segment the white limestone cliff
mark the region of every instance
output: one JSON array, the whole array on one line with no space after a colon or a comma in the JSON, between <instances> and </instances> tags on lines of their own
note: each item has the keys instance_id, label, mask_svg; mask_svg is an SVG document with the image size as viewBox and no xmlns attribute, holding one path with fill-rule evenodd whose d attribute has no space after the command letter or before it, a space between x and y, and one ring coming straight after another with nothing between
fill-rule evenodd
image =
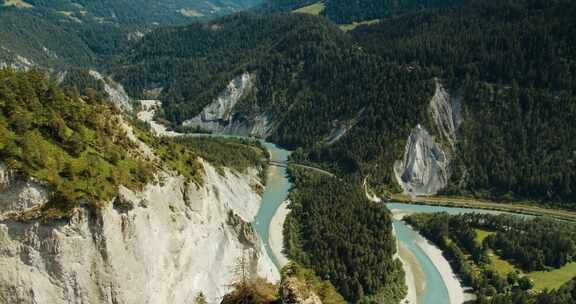
<instances>
[{"instance_id":1,"label":"white limestone cliff","mask_svg":"<svg viewBox=\"0 0 576 304\"><path fill-rule=\"evenodd\" d=\"M48 202L49 190L42 184L15 173L0 163L0 270L0 303L49 303L53 304L86 303L126 304L157 303L190 304L201 291L211 303L218 303L230 289L230 285L235 279L234 270L241 256L248 261L250 273L277 283L280 278L278 270L266 253L258 236L251 225L260 207L261 197L257 190L260 183L258 170L251 169L244 173L234 172L225 168L222 173L203 160L200 160L204 173L203 185L197 186L174 172L159 170L155 180L136 192L120 186L118 197L97 211L80 206L70 220L47 221L37 220L19 220L20 213ZM144 157L156 159L153 151L132 134L131 127L124 125L126 131Z\"/></svg>"},{"instance_id":2,"label":"white limestone cliff","mask_svg":"<svg viewBox=\"0 0 576 304\"><path fill-rule=\"evenodd\" d=\"M429 109L431 115L436 128L438 132L444 141L448 142L451 148L453 148L456 140L456 132L461 123L459 102L458 99L451 97L439 81L436 81L436 91L430 102Z\"/></svg>"},{"instance_id":3,"label":"white limestone cliff","mask_svg":"<svg viewBox=\"0 0 576 304\"><path fill-rule=\"evenodd\" d=\"M156 113L156 111L160 109L162 105L161 101L157 100L140 100L140 108L137 114L137 118L141 121L148 123L150 126L150 131L156 136L162 136L171 137L180 136L184 134L168 130L168 128L162 124L154 120L154 116Z\"/></svg>"},{"instance_id":4,"label":"white limestone cliff","mask_svg":"<svg viewBox=\"0 0 576 304\"><path fill-rule=\"evenodd\" d=\"M125 91L123 86L115 82L109 78L106 78L97 71L93 70L89 70L89 74L97 80L102 80L104 84L104 89L108 96L108 100L114 104L117 108L123 111L129 112L133 111L131 100L127 93Z\"/></svg>"},{"instance_id":5,"label":"white limestone cliff","mask_svg":"<svg viewBox=\"0 0 576 304\"><path fill-rule=\"evenodd\" d=\"M411 132L406 145L403 159L394 163L394 169L397 181L402 188L405 194L416 196L435 195L440 190L446 186L450 177L450 162L455 152L455 143L457 139L457 130L461 123L458 100L450 96L441 83L437 79L435 93L429 104L429 111L436 130L440 138L435 138L423 127L419 125Z\"/></svg>"},{"instance_id":6,"label":"white limestone cliff","mask_svg":"<svg viewBox=\"0 0 576 304\"><path fill-rule=\"evenodd\" d=\"M48 200L48 192L41 183L33 179L24 179L17 173L9 169L2 163L0 163L0 214L5 212L22 211L47 202Z\"/></svg>"},{"instance_id":7,"label":"white limestone cliff","mask_svg":"<svg viewBox=\"0 0 576 304\"><path fill-rule=\"evenodd\" d=\"M254 87L255 75L246 72L232 79L228 85L213 102L205 107L200 114L182 123L184 126L195 127L215 133L248 136L265 137L269 135L271 127L271 120L269 116L265 114L260 114L249 117L240 117L235 111L235 107Z\"/></svg>"},{"instance_id":8,"label":"white limestone cliff","mask_svg":"<svg viewBox=\"0 0 576 304\"><path fill-rule=\"evenodd\" d=\"M44 222L0 219L0 303L190 303L199 292L204 293L211 303L218 302L234 279L233 269L237 259L243 255L249 259L253 272L273 282L279 281L279 273L266 254L262 254L260 242L250 225L259 208L260 198L251 185L258 182L255 169L248 174L233 173L226 169L224 176L219 175L213 167L203 161L206 177L202 187L186 183L183 177L166 173L159 174L157 183L149 184L142 192L135 192L122 187L118 199L96 212L81 208L70 221ZM31 206L43 203L41 199L26 206Z\"/></svg>"},{"instance_id":9,"label":"white limestone cliff","mask_svg":"<svg viewBox=\"0 0 576 304\"><path fill-rule=\"evenodd\" d=\"M405 150L403 161L397 161L394 166L397 180L406 194L415 195L431 195L436 194L438 190L446 186L448 179L447 169L448 165L448 160L445 153L440 146L430 134L419 125L412 132L409 137Z\"/></svg>"}]
</instances>

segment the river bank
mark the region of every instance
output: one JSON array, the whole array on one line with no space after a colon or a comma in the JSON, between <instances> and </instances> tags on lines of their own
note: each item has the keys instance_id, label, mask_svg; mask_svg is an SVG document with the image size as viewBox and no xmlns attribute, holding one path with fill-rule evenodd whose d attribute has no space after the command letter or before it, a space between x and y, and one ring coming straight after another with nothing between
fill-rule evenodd
<instances>
[{"instance_id":1,"label":"river bank","mask_svg":"<svg viewBox=\"0 0 576 304\"><path fill-rule=\"evenodd\" d=\"M422 249L431 260L434 265L438 270L448 291L449 297L450 304L460 304L465 302L465 290L464 288L440 249L425 239L417 240L417 245Z\"/></svg>"},{"instance_id":2,"label":"river bank","mask_svg":"<svg viewBox=\"0 0 576 304\"><path fill-rule=\"evenodd\" d=\"M412 197L407 195L395 194L391 196L391 201L399 202L409 204L413 204L437 206L462 208L477 209L513 213L536 216L548 216L557 219L576 222L576 211L544 208L527 204L517 203L501 203L474 199L462 197L447 197L443 196L423 197Z\"/></svg>"},{"instance_id":3,"label":"river bank","mask_svg":"<svg viewBox=\"0 0 576 304\"><path fill-rule=\"evenodd\" d=\"M395 230L397 231L398 247L398 251L406 273L406 280L408 288L408 296L402 303L407 299L410 303L429 304L460 304L470 298L449 263L447 259L443 256L442 251L402 221L403 217L415 212L409 208L403 209L400 204L393 204L391 210L394 219ZM414 292L416 295L416 302L414 302ZM410 205L405 205L405 207L410 207Z\"/></svg>"},{"instance_id":4,"label":"river bank","mask_svg":"<svg viewBox=\"0 0 576 304\"><path fill-rule=\"evenodd\" d=\"M401 261L405 275L405 283L407 287L407 296L399 303L406 304L418 304L423 296L425 288L425 276L419 264L414 256L407 247L402 244L398 243L398 253L397 258Z\"/></svg>"},{"instance_id":5,"label":"river bank","mask_svg":"<svg viewBox=\"0 0 576 304\"><path fill-rule=\"evenodd\" d=\"M283 254L284 242L283 229L286 218L290 211L288 208L290 201L286 200L279 206L271 221L269 228L269 244L275 257L276 257L279 267L281 268L286 265L289 261L287 257Z\"/></svg>"}]
</instances>

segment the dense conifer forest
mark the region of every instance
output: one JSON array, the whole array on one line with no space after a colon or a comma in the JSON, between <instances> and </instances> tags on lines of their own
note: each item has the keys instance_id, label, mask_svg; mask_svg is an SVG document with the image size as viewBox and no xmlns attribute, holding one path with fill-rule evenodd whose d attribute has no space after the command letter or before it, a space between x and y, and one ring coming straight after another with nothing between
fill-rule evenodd
<instances>
[{"instance_id":1,"label":"dense conifer forest","mask_svg":"<svg viewBox=\"0 0 576 304\"><path fill-rule=\"evenodd\" d=\"M269 113L277 123L269 139L289 148L305 147L294 156L301 161L314 161L343 174L373 172L374 179L380 184L394 187L392 166L374 166L376 162L392 164L402 152L402 146L412 127L427 119L425 106L435 89L431 74L425 71L386 63L376 56L368 54L356 47L350 37L326 20L317 17L295 14L279 14L268 16L239 14L206 24L198 24L183 28L171 28L154 32L143 40L115 71L118 79L134 94L142 94L143 89L164 88L160 97L165 103L163 117L177 124L193 116L214 99L232 78L245 71L256 73L256 90L241 102L237 107L241 113ZM324 145L330 133L338 124L359 119L351 134L332 146Z\"/></svg>"},{"instance_id":2,"label":"dense conifer forest","mask_svg":"<svg viewBox=\"0 0 576 304\"><path fill-rule=\"evenodd\" d=\"M395 252L390 216L384 205L369 203L360 185L365 178L379 196L401 191L393 173L393 162L402 158L409 133L420 123L436 135L428 107L438 82L461 104L463 123L459 129L450 167L451 179L441 194L469 196L507 202L526 200L554 207L576 209L576 3L568 0L487 0L325 1L321 17L285 12L317 1L269 1L264 14L245 12L209 21L169 27L144 26L154 19L159 24L178 24L190 20L191 11L173 15L181 1L169 1L167 8L147 1L147 6L128 6L126 1L98 4L88 1L79 1L87 10L84 14L69 2L47 7L46 1L28 1L35 9L0 7L0 44L0 60L9 62L23 56L39 65L68 71L59 87L38 71L19 73L0 69L0 157L14 170L46 182L56 191L51 201L32 217L66 217L79 200L88 201L92 208L113 198L120 184L136 189L153 180L158 163L131 153L136 148L120 127L120 113L104 102L103 85L81 68L102 66L127 88L132 97L161 99L164 106L157 117L177 128L213 101L233 78L247 71L255 76L255 87L235 106L236 116L247 117L264 114L273 121L268 140L293 150L292 161L322 167L336 174L335 178L293 168L289 169L294 187L284 233L287 255L331 283L323 284L308 269L291 269L300 276L313 277L314 285L335 303L343 302L332 286L349 302L397 303L405 293L401 265L392 259ZM576 261L576 233L572 224L539 219L521 219L504 216L439 214L410 216L407 221L444 250L465 282L476 289L480 303L556 304L576 302L576 284L573 280L555 291L536 291L531 273L557 270ZM153 137L142 124L134 123L135 136L152 147L161 162L197 184L202 182L198 156L221 168L227 167L241 172L249 167L265 167L265 153L256 142L201 138L173 139ZM340 29L337 24L379 19L374 25L362 25L349 33ZM503 273L492 267L495 258L518 271ZM252 1L235 2L240 8L252 5ZM335 138L335 131L344 128L344 136ZM108 5L121 13L111 15Z\"/></svg>"},{"instance_id":3,"label":"dense conifer forest","mask_svg":"<svg viewBox=\"0 0 576 304\"><path fill-rule=\"evenodd\" d=\"M102 1L36 0L4 1L0 2L0 62L21 63L17 56L25 58L32 64L45 68L63 70L67 67L93 67L106 65L110 59L124 51L135 41L152 29L162 26L188 23L194 20L204 20L221 16L252 7L259 4L259 0L214 0L210 1L178 0L147 1L143 0L106 0Z\"/></svg>"},{"instance_id":4,"label":"dense conifer forest","mask_svg":"<svg viewBox=\"0 0 576 304\"><path fill-rule=\"evenodd\" d=\"M401 159L406 139L417 123L432 129L427 106L434 91L434 80L437 76L453 96L461 101L464 122L458 132L457 148L451 168L452 178L444 193L486 198L500 201L529 200L571 208L575 199L576 149L574 119L576 112L572 82L575 68L572 31L574 5L568 1L541 2L524 0L520 1L464 1L446 7L412 11L371 26L362 26L348 35L323 17L281 13L263 16L250 13L234 15L208 23L158 30L145 37L129 54L120 60L113 71L135 96L143 96L146 89L163 88L160 98L165 102L163 117L176 125L196 115L220 93L231 79L246 71L256 74L256 88L235 107L239 115L244 116L266 113L275 121L269 139L296 151L294 158L301 162L312 162L343 175L353 175L359 180L368 175L371 186L380 194L399 191L392 169L393 161ZM330 134L343 125L351 126L346 135L332 143Z\"/></svg>"},{"instance_id":5,"label":"dense conifer forest","mask_svg":"<svg viewBox=\"0 0 576 304\"><path fill-rule=\"evenodd\" d=\"M402 268L400 262L392 259L396 249L392 231L391 218L388 211L384 205L369 202L361 188L355 184L332 177L293 167L290 167L290 174L294 187L289 196L291 213L287 217L284 229L286 250L289 257L295 261L314 270L320 277L330 280L346 300L353 303L359 302L396 303L403 298L405 291Z\"/></svg>"},{"instance_id":6,"label":"dense conifer forest","mask_svg":"<svg viewBox=\"0 0 576 304\"><path fill-rule=\"evenodd\" d=\"M576 173L575 160L576 143L574 139L576 110L575 106L574 80L576 73L575 33L574 29L576 6L572 1L527 1L471 1L466 5L427 11L400 18L383 21L379 25L361 28L354 32L357 41L364 47L381 56L387 61L423 67L433 70L449 84L452 92L461 96L464 117L461 138L457 153L458 157L452 184L447 193L473 195L501 200L536 198L545 201L566 202L565 207L573 206L575 198Z\"/></svg>"}]
</instances>

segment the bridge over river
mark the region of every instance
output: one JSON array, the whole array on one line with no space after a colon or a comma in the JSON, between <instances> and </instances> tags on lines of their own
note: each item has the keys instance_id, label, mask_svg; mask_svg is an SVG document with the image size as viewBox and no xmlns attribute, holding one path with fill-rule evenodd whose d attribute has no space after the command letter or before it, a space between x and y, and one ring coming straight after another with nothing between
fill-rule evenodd
<instances>
[{"instance_id":1,"label":"bridge over river","mask_svg":"<svg viewBox=\"0 0 576 304\"><path fill-rule=\"evenodd\" d=\"M332 177L336 176L332 173L320 168L307 165L300 164L290 161L282 162L271 160L269 160L268 163L273 166L288 168L289 165L301 168L312 170L317 172L323 174L327 175L331 177Z\"/></svg>"}]
</instances>

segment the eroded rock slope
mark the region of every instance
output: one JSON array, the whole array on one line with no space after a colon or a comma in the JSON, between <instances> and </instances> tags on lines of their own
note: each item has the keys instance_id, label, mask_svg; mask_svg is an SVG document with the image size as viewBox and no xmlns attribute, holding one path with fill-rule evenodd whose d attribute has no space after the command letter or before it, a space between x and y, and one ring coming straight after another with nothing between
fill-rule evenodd
<instances>
[{"instance_id":1,"label":"eroded rock slope","mask_svg":"<svg viewBox=\"0 0 576 304\"><path fill-rule=\"evenodd\" d=\"M455 152L455 143L457 139L457 130L461 124L460 109L459 101L448 93L439 81L436 81L436 91L429 104L429 111L437 136L433 136L422 125L417 125L408 138L403 159L394 163L394 169L397 181L402 188L405 194L417 196L422 195L433 195L446 186L450 177L450 162Z\"/></svg>"},{"instance_id":2,"label":"eroded rock slope","mask_svg":"<svg viewBox=\"0 0 576 304\"><path fill-rule=\"evenodd\" d=\"M245 173L234 172L228 169L218 170L200 159L204 173L203 185L195 185L174 172L160 170L156 175L155 181L148 184L140 192L121 187L117 198L96 210L79 206L70 220L53 221L33 220L21 220L20 215L30 209L39 207L49 199L50 191L39 182L25 178L1 165L0 170L0 303L108 303L112 304L125 303L193 303L194 299L201 291L211 303L217 303L230 289L230 284L235 280L234 269L241 257L248 261L251 273L273 282L279 281L279 272L262 248L262 244L251 224L260 206L261 198L257 191L260 182L258 170L252 169Z\"/></svg>"},{"instance_id":3,"label":"eroded rock slope","mask_svg":"<svg viewBox=\"0 0 576 304\"><path fill-rule=\"evenodd\" d=\"M195 117L182 123L184 126L193 127L219 134L230 134L248 136L264 137L268 136L271 128L271 120L269 116L265 114L257 114L250 117L245 117L237 113L235 106L255 87L255 75L246 72L232 79L228 85L212 103L205 107L201 113Z\"/></svg>"}]
</instances>

